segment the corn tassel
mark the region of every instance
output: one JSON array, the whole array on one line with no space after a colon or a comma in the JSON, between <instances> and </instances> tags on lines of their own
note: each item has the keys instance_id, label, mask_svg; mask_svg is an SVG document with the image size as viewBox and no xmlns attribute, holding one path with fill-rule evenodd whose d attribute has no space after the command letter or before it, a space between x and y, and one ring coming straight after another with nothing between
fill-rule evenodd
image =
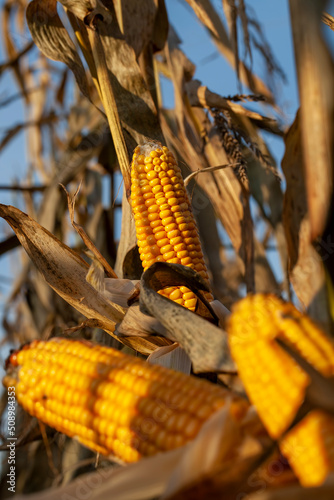
<instances>
[{"instance_id":1,"label":"corn tassel","mask_svg":"<svg viewBox=\"0 0 334 500\"><path fill-rule=\"evenodd\" d=\"M231 402L231 414L237 421L244 416L249 406L245 399L234 395L229 391L203 380L164 368L158 365L150 365L142 360L113 349L96 345L83 341L55 338L49 341L35 341L12 354L7 361L7 374L2 383L7 387L15 387L16 399L27 412L57 430L77 439L86 446L105 455L112 455L125 462L133 462L143 457L180 447L195 437L203 424L215 411L224 406L227 399Z\"/></svg>"},{"instance_id":2,"label":"corn tassel","mask_svg":"<svg viewBox=\"0 0 334 500\"><path fill-rule=\"evenodd\" d=\"M274 340L277 336L290 345L314 367L326 377L334 374L334 346L322 331L306 316L301 313L290 303L284 303L275 296L258 294L244 298L234 306L228 328L231 353L237 365L240 376L250 399L256 407L260 417L271 436L277 440L288 429L304 399L306 389L310 381L308 376L300 367ZM280 447L303 486L314 486L322 483L330 471L334 471L334 418L322 410L313 410L298 424L289 431L280 441Z\"/></svg>"},{"instance_id":3,"label":"corn tassel","mask_svg":"<svg viewBox=\"0 0 334 500\"><path fill-rule=\"evenodd\" d=\"M137 146L134 151L131 170L131 201L135 222L139 252L144 270L156 262L160 261L181 264L192 268L208 281L208 275L202 251L197 228L181 173L173 154L165 147L160 147L158 143L150 142L141 146ZM186 287L169 287L160 291L161 294L193 311L196 310L197 299L195 294ZM212 302L213 298L210 293L206 293L206 299Z\"/></svg>"}]
</instances>

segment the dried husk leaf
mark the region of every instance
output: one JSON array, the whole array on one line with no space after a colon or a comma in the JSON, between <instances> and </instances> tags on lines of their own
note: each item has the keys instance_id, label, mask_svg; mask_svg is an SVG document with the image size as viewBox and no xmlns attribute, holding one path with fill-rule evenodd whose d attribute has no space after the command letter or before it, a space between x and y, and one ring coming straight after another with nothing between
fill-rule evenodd
<instances>
[{"instance_id":1,"label":"dried husk leaf","mask_svg":"<svg viewBox=\"0 0 334 500\"><path fill-rule=\"evenodd\" d=\"M157 293L162 287L162 283L154 274L161 269L170 267L176 269L184 266L157 262L144 272L141 282L140 304L142 311L147 312L160 321L167 330L169 339L178 342L184 349L191 359L195 373L224 371L229 372L235 372L235 366L230 357L227 336L225 332L202 317L175 303ZM183 284L196 293L194 285L197 281L185 278L186 272L190 277L192 273L195 279L196 273L187 268L183 275L178 273L177 284Z\"/></svg>"},{"instance_id":2,"label":"dried husk leaf","mask_svg":"<svg viewBox=\"0 0 334 500\"><path fill-rule=\"evenodd\" d=\"M157 364L161 366L179 371L188 375L191 373L191 361L189 357L184 350L177 344L179 343L175 343L169 346L164 346L157 349L147 358L147 362L151 364Z\"/></svg>"},{"instance_id":3,"label":"dried husk leaf","mask_svg":"<svg viewBox=\"0 0 334 500\"><path fill-rule=\"evenodd\" d=\"M126 310L120 306L112 303L101 293L88 283L86 278L89 266L82 258L27 215L16 208L0 204L0 215L10 224L32 261L50 286L68 303L95 323L88 325L101 328L125 344L142 353L148 355L158 347L167 343L164 338L161 342L159 337L148 337L144 338L132 337L119 338L114 334L115 324L123 319Z\"/></svg>"},{"instance_id":4,"label":"dried husk leaf","mask_svg":"<svg viewBox=\"0 0 334 500\"><path fill-rule=\"evenodd\" d=\"M110 24L99 23L99 32L109 73L110 83L113 89L121 122L133 138L131 148L135 148L136 144L144 142L146 138L157 140L163 142L163 138L160 127L154 103L143 78L133 49L129 45L120 31L115 15ZM112 2L108 1L105 4L113 14L113 7Z\"/></svg>"},{"instance_id":5,"label":"dried husk leaf","mask_svg":"<svg viewBox=\"0 0 334 500\"><path fill-rule=\"evenodd\" d=\"M310 226L310 236L311 241L322 235L326 224L333 188L333 127L334 97L333 93L334 81L334 67L332 58L321 33L321 15L327 4L327 0L320 0L316 2L312 0L290 0L290 10L297 71L300 101L301 106L300 113L301 136L303 151L303 161Z\"/></svg>"},{"instance_id":6,"label":"dried husk leaf","mask_svg":"<svg viewBox=\"0 0 334 500\"><path fill-rule=\"evenodd\" d=\"M173 342L167 338L168 337L168 331L157 319L147 315L140 311L140 307L139 304L133 304L127 311L122 322L116 325L115 333L120 337L127 336L133 336L146 337L152 335L161 335L166 336L166 338L162 337L161 338L162 343L159 345L171 345ZM156 336L157 344L160 340Z\"/></svg>"}]
</instances>

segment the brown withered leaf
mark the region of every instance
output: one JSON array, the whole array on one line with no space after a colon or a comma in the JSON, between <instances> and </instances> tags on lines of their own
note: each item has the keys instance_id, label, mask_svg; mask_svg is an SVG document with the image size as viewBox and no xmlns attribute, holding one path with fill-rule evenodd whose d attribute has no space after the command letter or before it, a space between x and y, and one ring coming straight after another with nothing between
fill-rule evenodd
<instances>
[{"instance_id":1,"label":"brown withered leaf","mask_svg":"<svg viewBox=\"0 0 334 500\"><path fill-rule=\"evenodd\" d=\"M15 232L21 244L50 287L68 303L90 320L88 325L101 328L124 344L146 355L151 354L157 347L170 343L158 337L150 336L144 338L134 337L125 337L119 338L114 334L115 324L123 319L125 310L116 304L111 303L106 297L87 282L86 276L90 266L77 254L27 215L14 207L0 204L0 216L4 218Z\"/></svg>"},{"instance_id":2,"label":"brown withered leaf","mask_svg":"<svg viewBox=\"0 0 334 500\"><path fill-rule=\"evenodd\" d=\"M195 13L199 19L207 29L212 37L218 49L230 64L235 68L235 55L223 23L214 8L210 0L187 0L188 4L192 7ZM260 78L255 75L241 62L240 65L240 78L241 82L248 86L253 92L264 95L270 103L274 103L274 97L268 88Z\"/></svg>"},{"instance_id":3,"label":"brown withered leaf","mask_svg":"<svg viewBox=\"0 0 334 500\"><path fill-rule=\"evenodd\" d=\"M305 307L310 307L309 312L314 318L326 324L328 320L327 295L325 285L325 276L322 262L320 257L311 244L311 231L307 203L307 199L303 164L304 152L301 142L301 125L299 112L296 117L286 136L285 143L286 148L284 157L282 161L282 167L286 180L286 188L283 209L283 223L286 237L289 260L289 275L296 294Z\"/></svg>"},{"instance_id":4,"label":"brown withered leaf","mask_svg":"<svg viewBox=\"0 0 334 500\"><path fill-rule=\"evenodd\" d=\"M22 245L37 268L51 287L67 302L88 318L98 319L108 331L114 332L115 323L123 319L124 313L120 312L119 306L115 307L100 293L87 282L86 277L89 267L82 258L27 215L16 208L0 204L0 216L5 219L15 232Z\"/></svg>"},{"instance_id":5,"label":"brown withered leaf","mask_svg":"<svg viewBox=\"0 0 334 500\"><path fill-rule=\"evenodd\" d=\"M310 226L310 231L308 235L311 241L322 235L325 227L333 189L333 127L334 97L333 93L334 81L334 67L332 57L321 33L321 17L327 3L326 0L320 0L316 2L312 0L290 0L290 10L297 70L300 101L300 124L306 187Z\"/></svg>"},{"instance_id":6,"label":"brown withered leaf","mask_svg":"<svg viewBox=\"0 0 334 500\"><path fill-rule=\"evenodd\" d=\"M71 70L82 93L89 99L90 98L86 74L83 65L77 52L75 46L67 32L57 12L57 0L34 0L28 5L26 14L28 26L34 41L43 54L53 60L65 63Z\"/></svg>"}]
</instances>

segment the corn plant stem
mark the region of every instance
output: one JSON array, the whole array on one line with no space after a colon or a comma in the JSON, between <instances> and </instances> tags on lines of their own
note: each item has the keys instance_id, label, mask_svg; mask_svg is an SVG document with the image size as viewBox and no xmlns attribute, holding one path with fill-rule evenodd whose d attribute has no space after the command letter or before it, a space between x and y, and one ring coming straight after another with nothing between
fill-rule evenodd
<instances>
[{"instance_id":1,"label":"corn plant stem","mask_svg":"<svg viewBox=\"0 0 334 500\"><path fill-rule=\"evenodd\" d=\"M93 28L88 29L89 40L91 45L99 83L101 91L102 99L109 125L115 148L121 172L123 176L127 196L130 192L131 181L130 177L129 160L118 111L115 98L106 63L105 56L98 28L98 24L99 20L96 20L96 23Z\"/></svg>"}]
</instances>

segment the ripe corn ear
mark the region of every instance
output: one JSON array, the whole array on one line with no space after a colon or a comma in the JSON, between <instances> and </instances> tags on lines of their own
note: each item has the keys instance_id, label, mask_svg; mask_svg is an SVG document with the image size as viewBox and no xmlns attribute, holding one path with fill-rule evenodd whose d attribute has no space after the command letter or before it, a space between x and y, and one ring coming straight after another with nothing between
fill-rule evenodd
<instances>
[{"instance_id":1,"label":"ripe corn ear","mask_svg":"<svg viewBox=\"0 0 334 500\"><path fill-rule=\"evenodd\" d=\"M12 354L7 362L7 374L2 382L6 387L15 386L16 398L26 411L46 424L71 437L75 436L82 444L105 455L113 455L125 462L134 462L142 457L173 449L183 445L195 437L203 424L215 411L224 406L227 400L231 401L231 414L237 421L244 416L249 406L246 400L206 381L156 365L150 365L142 360L122 353L114 349L96 345L84 341L55 338L49 341L35 341Z\"/></svg>"},{"instance_id":2,"label":"ripe corn ear","mask_svg":"<svg viewBox=\"0 0 334 500\"><path fill-rule=\"evenodd\" d=\"M181 173L173 154L165 147L160 147L159 143L149 142L141 146L137 146L134 151L131 169L131 203L135 220L137 239L140 256L144 270L158 261L181 264L190 267L199 273L208 282L208 275L202 251L197 228ZM195 294L186 287L170 287L160 291L161 294L193 311L196 309L197 299ZM212 302L213 298L210 293L206 293L207 300Z\"/></svg>"},{"instance_id":3,"label":"ripe corn ear","mask_svg":"<svg viewBox=\"0 0 334 500\"><path fill-rule=\"evenodd\" d=\"M313 366L326 377L334 374L334 346L324 333L305 315L301 314L291 303L285 303L273 295L258 294L247 297L236 304L228 321L228 330L231 353L237 365L240 376L250 399L256 407L260 417L272 438L280 439L280 448L304 486L314 486L322 483L330 471L334 471L334 420L332 416L323 411L313 410L298 424L281 439L282 434L288 429L305 397L306 388L310 381L308 376L300 367L274 340L277 336L290 345Z\"/></svg>"}]
</instances>

